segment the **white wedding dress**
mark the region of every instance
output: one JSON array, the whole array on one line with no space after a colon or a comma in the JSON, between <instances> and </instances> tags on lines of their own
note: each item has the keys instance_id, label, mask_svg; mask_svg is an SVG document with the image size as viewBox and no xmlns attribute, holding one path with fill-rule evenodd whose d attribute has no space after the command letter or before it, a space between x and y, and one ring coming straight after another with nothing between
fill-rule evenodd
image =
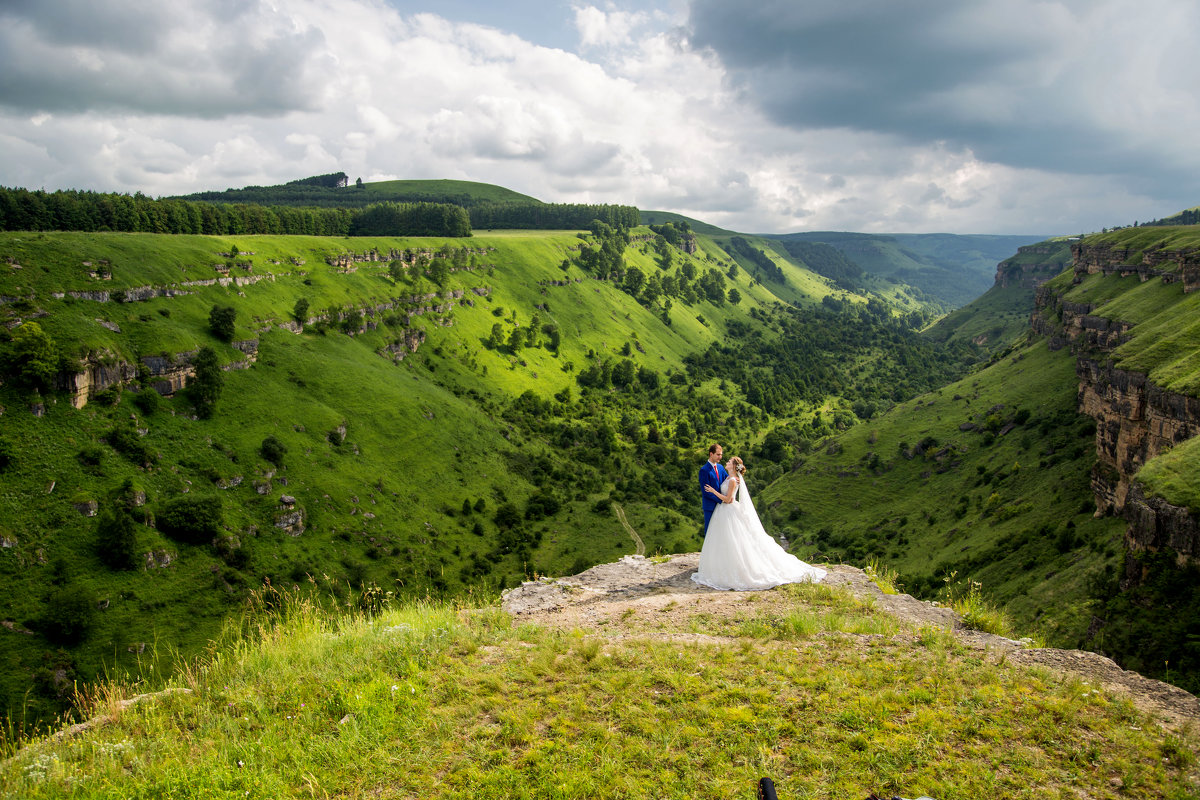
<instances>
[{"instance_id":1,"label":"white wedding dress","mask_svg":"<svg viewBox=\"0 0 1200 800\"><path fill-rule=\"evenodd\" d=\"M755 510L744 479L734 502L719 505L712 514L700 556L698 571L691 577L695 582L715 589L744 591L768 589L785 583L818 582L826 576L826 570L809 565L786 552L765 530ZM728 478L722 486L722 492L727 494L732 478Z\"/></svg>"}]
</instances>

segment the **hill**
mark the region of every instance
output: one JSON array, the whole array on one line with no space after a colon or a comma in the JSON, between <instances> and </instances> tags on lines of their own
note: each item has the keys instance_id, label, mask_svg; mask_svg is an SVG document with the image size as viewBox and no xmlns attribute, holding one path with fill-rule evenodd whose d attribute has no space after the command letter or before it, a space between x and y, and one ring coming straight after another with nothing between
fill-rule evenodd
<instances>
[{"instance_id":1,"label":"hill","mask_svg":"<svg viewBox=\"0 0 1200 800\"><path fill-rule=\"evenodd\" d=\"M380 196L389 199L394 199L411 196L445 197L449 203L449 198L467 198L467 204L487 202L493 203L516 202L540 202L536 198L496 185L470 181L440 179L442 180L394 180L363 183L362 188L366 193Z\"/></svg>"},{"instance_id":2,"label":"hill","mask_svg":"<svg viewBox=\"0 0 1200 800\"><path fill-rule=\"evenodd\" d=\"M943 583L978 582L1024 625L1036 626L1050 641L1104 651L1125 665L1195 688L1200 685L1200 663L1194 652L1200 596L1195 587L1200 555L1200 496L1194 476L1200 471L1194 437L1200 432L1200 354L1195 287L1200 285L1200 234L1192 227L1125 229L1072 242L1069 268L1038 287L1031 329L1022 338L1006 340L1002 300L1026 289L1013 275L1037 281L1042 265L1058 265L1062 244L1039 246L1002 266L993 292L929 331L933 338L947 342L999 327L992 363L972 376L882 414L815 449L766 492L800 554L878 560L901 572L901 582L922 596L935 597Z\"/></svg>"},{"instance_id":3,"label":"hill","mask_svg":"<svg viewBox=\"0 0 1200 800\"><path fill-rule=\"evenodd\" d=\"M349 183L344 172L271 186L250 186L238 189L232 188L221 191L208 191L179 196L181 200L218 203L244 203L268 206L358 207L381 202L419 202L448 203L467 207L489 203L540 203L534 198L496 185L470 181L452 180L399 180Z\"/></svg>"},{"instance_id":4,"label":"hill","mask_svg":"<svg viewBox=\"0 0 1200 800\"><path fill-rule=\"evenodd\" d=\"M752 239L769 273L701 234L687 253L642 227L620 231L601 224L594 232L508 231L462 239L22 232L0 233L0 361L5 424L0 439L0 574L5 582L0 683L6 703L33 718L65 708L73 686L111 670L143 670L155 645L195 653L256 586L306 586L320 578L344 598L365 586L410 597L496 591L529 575L572 573L625 552L686 551L698 544L693 474L712 436L732 451L754 453L763 480L789 466L793 447L960 374L977 353L970 346L932 346L880 300L846 292Z\"/></svg>"},{"instance_id":5,"label":"hill","mask_svg":"<svg viewBox=\"0 0 1200 800\"><path fill-rule=\"evenodd\" d=\"M1026 236L929 234L870 234L839 232L805 232L772 236L786 246L790 242L823 243L836 249L865 272L890 282L906 284L920 290L950 308L962 306L985 292L992 284L997 263L1011 256L1019 247L1037 242L1046 237Z\"/></svg>"},{"instance_id":6,"label":"hill","mask_svg":"<svg viewBox=\"0 0 1200 800\"><path fill-rule=\"evenodd\" d=\"M382 604L365 613L329 615L288 593L263 595L278 611L250 615L204 657L150 686L165 691L130 698L132 687L111 681L92 696L93 722L27 746L0 765L0 782L21 796L161 796L178 792L277 798L304 795L457 797L750 796L759 776L772 776L781 795L835 798L880 794L1031 797L1076 793L1092 797L1186 797L1200 786L1192 727L1200 709L1187 693L1131 675L1090 654L1035 649L959 627L954 613L877 589L856 569L834 566L826 582L752 593L712 592L690 582L695 554L658 559L628 558L561 581L525 584L496 605Z\"/></svg>"}]
</instances>

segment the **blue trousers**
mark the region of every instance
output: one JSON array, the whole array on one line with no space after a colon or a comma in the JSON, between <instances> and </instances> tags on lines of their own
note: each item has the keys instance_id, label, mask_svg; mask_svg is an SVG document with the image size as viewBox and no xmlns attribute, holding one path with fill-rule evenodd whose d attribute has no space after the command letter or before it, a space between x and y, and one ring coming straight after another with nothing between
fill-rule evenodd
<instances>
[{"instance_id":1,"label":"blue trousers","mask_svg":"<svg viewBox=\"0 0 1200 800\"><path fill-rule=\"evenodd\" d=\"M702 537L706 535L712 514L715 510L716 506L704 510L703 526Z\"/></svg>"}]
</instances>

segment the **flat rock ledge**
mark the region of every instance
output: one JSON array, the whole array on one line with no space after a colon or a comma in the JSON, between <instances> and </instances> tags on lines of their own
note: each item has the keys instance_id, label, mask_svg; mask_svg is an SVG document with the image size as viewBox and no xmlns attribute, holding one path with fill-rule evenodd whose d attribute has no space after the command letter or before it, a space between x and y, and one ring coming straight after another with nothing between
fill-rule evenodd
<instances>
[{"instance_id":1,"label":"flat rock ledge","mask_svg":"<svg viewBox=\"0 0 1200 800\"><path fill-rule=\"evenodd\" d=\"M590 630L615 639L628 634L621 622L632 615L651 617L669 630L672 616L680 620L700 612L714 618L745 613L750 602L770 604L772 592L719 591L697 584L691 578L698 566L698 552L657 558L629 555L611 563L597 565L577 575L528 581L503 593L502 608L518 623L526 622L555 628ZM869 598L877 608L913 629L932 626L950 631L965 646L990 652L999 660L1075 674L1106 690L1127 695L1137 707L1159 719L1170 730L1200 722L1200 700L1178 687L1123 669L1109 658L1087 651L1031 647L1028 639L1019 641L965 628L959 616L951 609L903 594L885 595L861 569L846 565L822 565L828 572L823 584L849 589L857 598ZM638 635L668 639L721 637L649 631Z\"/></svg>"}]
</instances>

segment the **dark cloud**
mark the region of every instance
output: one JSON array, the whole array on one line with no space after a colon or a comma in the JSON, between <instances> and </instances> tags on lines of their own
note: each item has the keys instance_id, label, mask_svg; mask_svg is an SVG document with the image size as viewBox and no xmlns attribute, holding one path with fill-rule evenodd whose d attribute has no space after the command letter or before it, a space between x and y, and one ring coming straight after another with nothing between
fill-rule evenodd
<instances>
[{"instance_id":1,"label":"dark cloud","mask_svg":"<svg viewBox=\"0 0 1200 800\"><path fill-rule=\"evenodd\" d=\"M119 3L97 4L76 0L53 3L13 0L0 8L0 105L35 112L112 111L215 118L241 114L272 116L298 109L312 109L322 89L319 65L324 41L319 31L295 28L292 21L257 5L216 0L184 9L167 4ZM253 10L254 24L239 24Z\"/></svg>"},{"instance_id":2,"label":"dark cloud","mask_svg":"<svg viewBox=\"0 0 1200 800\"><path fill-rule=\"evenodd\" d=\"M1150 99L1152 106L1170 107L1154 82L1132 92L1116 78L1141 66L1168 42L1124 28L1119 13L1088 13L1100 6L1071 0L1033 4L995 0L965 3L954 0L840 0L836 2L769 0L750 5L719 0L692 0L688 29L691 46L714 53L728 70L728 79L775 122L797 129L841 128L884 134L915 144L940 142L972 151L980 159L1009 166L1080 173L1126 174L1153 183L1178 172L1180 154L1192 150L1170 137L1151 144L1133 121L1123 124L1118 115L1133 114ZM1185 40L1197 34L1195 13L1184 13L1173 35ZM1136 11L1137 7L1114 0L1105 11ZM1087 49L1089 40L1099 49L1115 41L1123 48L1110 53ZM1196 86L1181 94L1195 113Z\"/></svg>"}]
</instances>

